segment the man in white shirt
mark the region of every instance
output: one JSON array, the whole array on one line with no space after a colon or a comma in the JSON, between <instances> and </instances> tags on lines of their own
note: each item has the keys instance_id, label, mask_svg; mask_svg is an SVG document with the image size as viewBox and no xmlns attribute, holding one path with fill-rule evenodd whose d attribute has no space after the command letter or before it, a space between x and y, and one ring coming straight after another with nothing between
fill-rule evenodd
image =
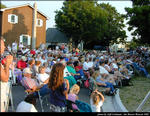
<instances>
[{"instance_id":1,"label":"man in white shirt","mask_svg":"<svg viewBox=\"0 0 150 116\"><path fill-rule=\"evenodd\" d=\"M115 59L113 59L112 62L112 66L114 70L114 71L118 71L118 68L117 63Z\"/></svg>"},{"instance_id":2,"label":"man in white shirt","mask_svg":"<svg viewBox=\"0 0 150 116\"><path fill-rule=\"evenodd\" d=\"M85 59L85 62L83 64L83 70L85 71L89 70L88 61L88 59Z\"/></svg>"},{"instance_id":3,"label":"man in white shirt","mask_svg":"<svg viewBox=\"0 0 150 116\"><path fill-rule=\"evenodd\" d=\"M17 51L17 42L16 41L12 43L12 50L15 54Z\"/></svg>"},{"instance_id":4,"label":"man in white shirt","mask_svg":"<svg viewBox=\"0 0 150 116\"><path fill-rule=\"evenodd\" d=\"M40 60L42 64L43 65L46 61L47 63L47 61L44 54L43 53Z\"/></svg>"},{"instance_id":5,"label":"man in white shirt","mask_svg":"<svg viewBox=\"0 0 150 116\"><path fill-rule=\"evenodd\" d=\"M93 68L94 64L91 57L89 58L89 62L87 63L89 68Z\"/></svg>"},{"instance_id":6,"label":"man in white shirt","mask_svg":"<svg viewBox=\"0 0 150 116\"><path fill-rule=\"evenodd\" d=\"M39 73L37 77L38 80L40 85L47 84L48 83L49 79L50 76L46 73L45 72L45 67L44 66L40 66L39 69Z\"/></svg>"},{"instance_id":7,"label":"man in white shirt","mask_svg":"<svg viewBox=\"0 0 150 116\"><path fill-rule=\"evenodd\" d=\"M105 81L109 81L111 83L115 84L116 77L109 74L109 73L104 67L105 64L103 60L102 62L101 60L99 68L100 72L100 73L102 76L103 77L107 80Z\"/></svg>"},{"instance_id":8,"label":"man in white shirt","mask_svg":"<svg viewBox=\"0 0 150 116\"><path fill-rule=\"evenodd\" d=\"M19 43L19 49L20 47L21 51L24 46L22 42Z\"/></svg>"},{"instance_id":9,"label":"man in white shirt","mask_svg":"<svg viewBox=\"0 0 150 116\"><path fill-rule=\"evenodd\" d=\"M99 68L100 70L100 74L101 74L105 77L109 75L109 73L104 67L105 63L102 61L101 60Z\"/></svg>"}]
</instances>

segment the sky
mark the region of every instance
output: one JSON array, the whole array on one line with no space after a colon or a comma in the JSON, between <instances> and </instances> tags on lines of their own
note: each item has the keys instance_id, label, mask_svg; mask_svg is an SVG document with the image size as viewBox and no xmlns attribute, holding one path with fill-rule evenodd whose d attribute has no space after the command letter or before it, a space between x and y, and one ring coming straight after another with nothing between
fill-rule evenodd
<instances>
[{"instance_id":1,"label":"sky","mask_svg":"<svg viewBox=\"0 0 150 116\"><path fill-rule=\"evenodd\" d=\"M57 0L53 1L52 0L50 1L36 1L38 10L45 14L49 17L49 20L47 20L46 25L46 29L51 27L55 27L55 12L56 10L60 10L61 9L63 5L63 1L61 0L62 1ZM106 0L100 0L102 1L98 1L98 3L108 3L112 5L112 6L116 8L116 9L120 14L124 14L126 13L124 9L126 7L132 7L132 2L128 0L121 0L123 1L119 0L121 1L117 0L111 0L113 1L109 0L108 1ZM13 1L1 0L1 3L7 6L7 7L11 7L19 5L21 5L29 3L32 5L33 5L35 1L28 1L30 0L22 1L23 0L19 1ZM132 37L130 33L127 29L127 27L125 29L128 37L127 40L130 41ZM125 25L127 26L129 25Z\"/></svg>"}]
</instances>

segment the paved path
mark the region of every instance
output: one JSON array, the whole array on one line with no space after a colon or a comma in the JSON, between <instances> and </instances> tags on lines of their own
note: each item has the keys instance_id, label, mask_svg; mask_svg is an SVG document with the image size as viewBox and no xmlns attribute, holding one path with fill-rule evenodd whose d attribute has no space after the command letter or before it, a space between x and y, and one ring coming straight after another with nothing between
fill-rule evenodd
<instances>
[{"instance_id":1,"label":"paved path","mask_svg":"<svg viewBox=\"0 0 150 116\"><path fill-rule=\"evenodd\" d=\"M22 100L24 100L26 93L25 95L24 88L21 86L13 86L12 92L13 96L14 107L15 111L17 106ZM104 112L115 112L112 100L112 97L110 96L104 96L105 98L104 105L103 103L102 110ZM89 104L90 104L90 101L89 90L85 88L81 88L79 94L79 100L83 101ZM45 99L43 104L44 104L45 113L46 112L50 112L49 109L49 105L45 105L47 104ZM40 107L39 102L37 102L36 107L36 109L40 112L41 112L41 108ZM10 111L11 113L11 110Z\"/></svg>"},{"instance_id":2,"label":"paved path","mask_svg":"<svg viewBox=\"0 0 150 116\"><path fill-rule=\"evenodd\" d=\"M114 99L112 97L114 96L106 96L105 94L104 98L105 96L105 100L102 107L103 112L116 112L114 108L114 105L112 100Z\"/></svg>"}]
</instances>

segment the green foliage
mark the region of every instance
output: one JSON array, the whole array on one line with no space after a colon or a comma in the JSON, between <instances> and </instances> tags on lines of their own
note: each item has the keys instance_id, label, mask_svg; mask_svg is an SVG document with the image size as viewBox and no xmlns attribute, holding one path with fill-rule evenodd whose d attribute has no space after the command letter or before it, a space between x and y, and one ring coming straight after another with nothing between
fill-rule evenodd
<instances>
[{"instance_id":1,"label":"green foliage","mask_svg":"<svg viewBox=\"0 0 150 116\"><path fill-rule=\"evenodd\" d=\"M112 42L113 43L118 43L122 42L123 44L125 41L126 36L127 38L126 33L123 29L125 26L123 23L124 21L124 16L118 13L116 9L109 4L105 4L104 3L97 5L101 7L108 13L108 28L105 34L105 38L106 38L108 39L104 41L108 41L108 40ZM117 41L118 39L119 37L119 41Z\"/></svg>"},{"instance_id":2,"label":"green foliage","mask_svg":"<svg viewBox=\"0 0 150 116\"><path fill-rule=\"evenodd\" d=\"M56 27L61 31L67 34L67 36L71 37L76 44L82 40L86 43L96 42L98 44L102 43L105 45L109 45L110 42L113 42L117 40L117 38L123 38L120 40L124 40L125 36L126 38L126 34L123 30L124 25L123 24L123 17L118 13L117 12L115 8L108 4L98 4L97 1L91 0L75 0L71 1L66 1L65 0L64 5L61 10L57 11L56 12L55 20L56 24Z\"/></svg>"},{"instance_id":3,"label":"green foliage","mask_svg":"<svg viewBox=\"0 0 150 116\"><path fill-rule=\"evenodd\" d=\"M6 8L6 6L0 3L0 9Z\"/></svg>"},{"instance_id":4,"label":"green foliage","mask_svg":"<svg viewBox=\"0 0 150 116\"><path fill-rule=\"evenodd\" d=\"M128 23L129 25L129 26L128 30L130 31L134 29L133 33L131 34L139 40L139 43L143 44L148 43L146 44L150 44L149 38L150 34L150 27L149 29L150 25L150 1L148 0L134 0L133 3L133 8L125 8L125 9L127 12L127 19L129 19Z\"/></svg>"},{"instance_id":5,"label":"green foliage","mask_svg":"<svg viewBox=\"0 0 150 116\"><path fill-rule=\"evenodd\" d=\"M146 5L150 5L150 0L131 0L133 3L133 5L141 6Z\"/></svg>"}]
</instances>

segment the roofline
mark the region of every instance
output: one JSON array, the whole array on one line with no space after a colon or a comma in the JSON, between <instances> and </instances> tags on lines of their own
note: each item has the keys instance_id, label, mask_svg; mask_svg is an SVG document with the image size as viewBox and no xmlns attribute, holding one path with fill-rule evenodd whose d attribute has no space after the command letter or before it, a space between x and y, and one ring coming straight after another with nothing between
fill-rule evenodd
<instances>
[{"instance_id":1,"label":"roofline","mask_svg":"<svg viewBox=\"0 0 150 116\"><path fill-rule=\"evenodd\" d=\"M27 4L15 6L1 9L0 10L0 11L4 12L3 11L11 9L25 6L29 6L34 9L34 8L31 4L27 3ZM46 15L37 9L37 11L41 14L46 17L47 20L51 19Z\"/></svg>"}]
</instances>

